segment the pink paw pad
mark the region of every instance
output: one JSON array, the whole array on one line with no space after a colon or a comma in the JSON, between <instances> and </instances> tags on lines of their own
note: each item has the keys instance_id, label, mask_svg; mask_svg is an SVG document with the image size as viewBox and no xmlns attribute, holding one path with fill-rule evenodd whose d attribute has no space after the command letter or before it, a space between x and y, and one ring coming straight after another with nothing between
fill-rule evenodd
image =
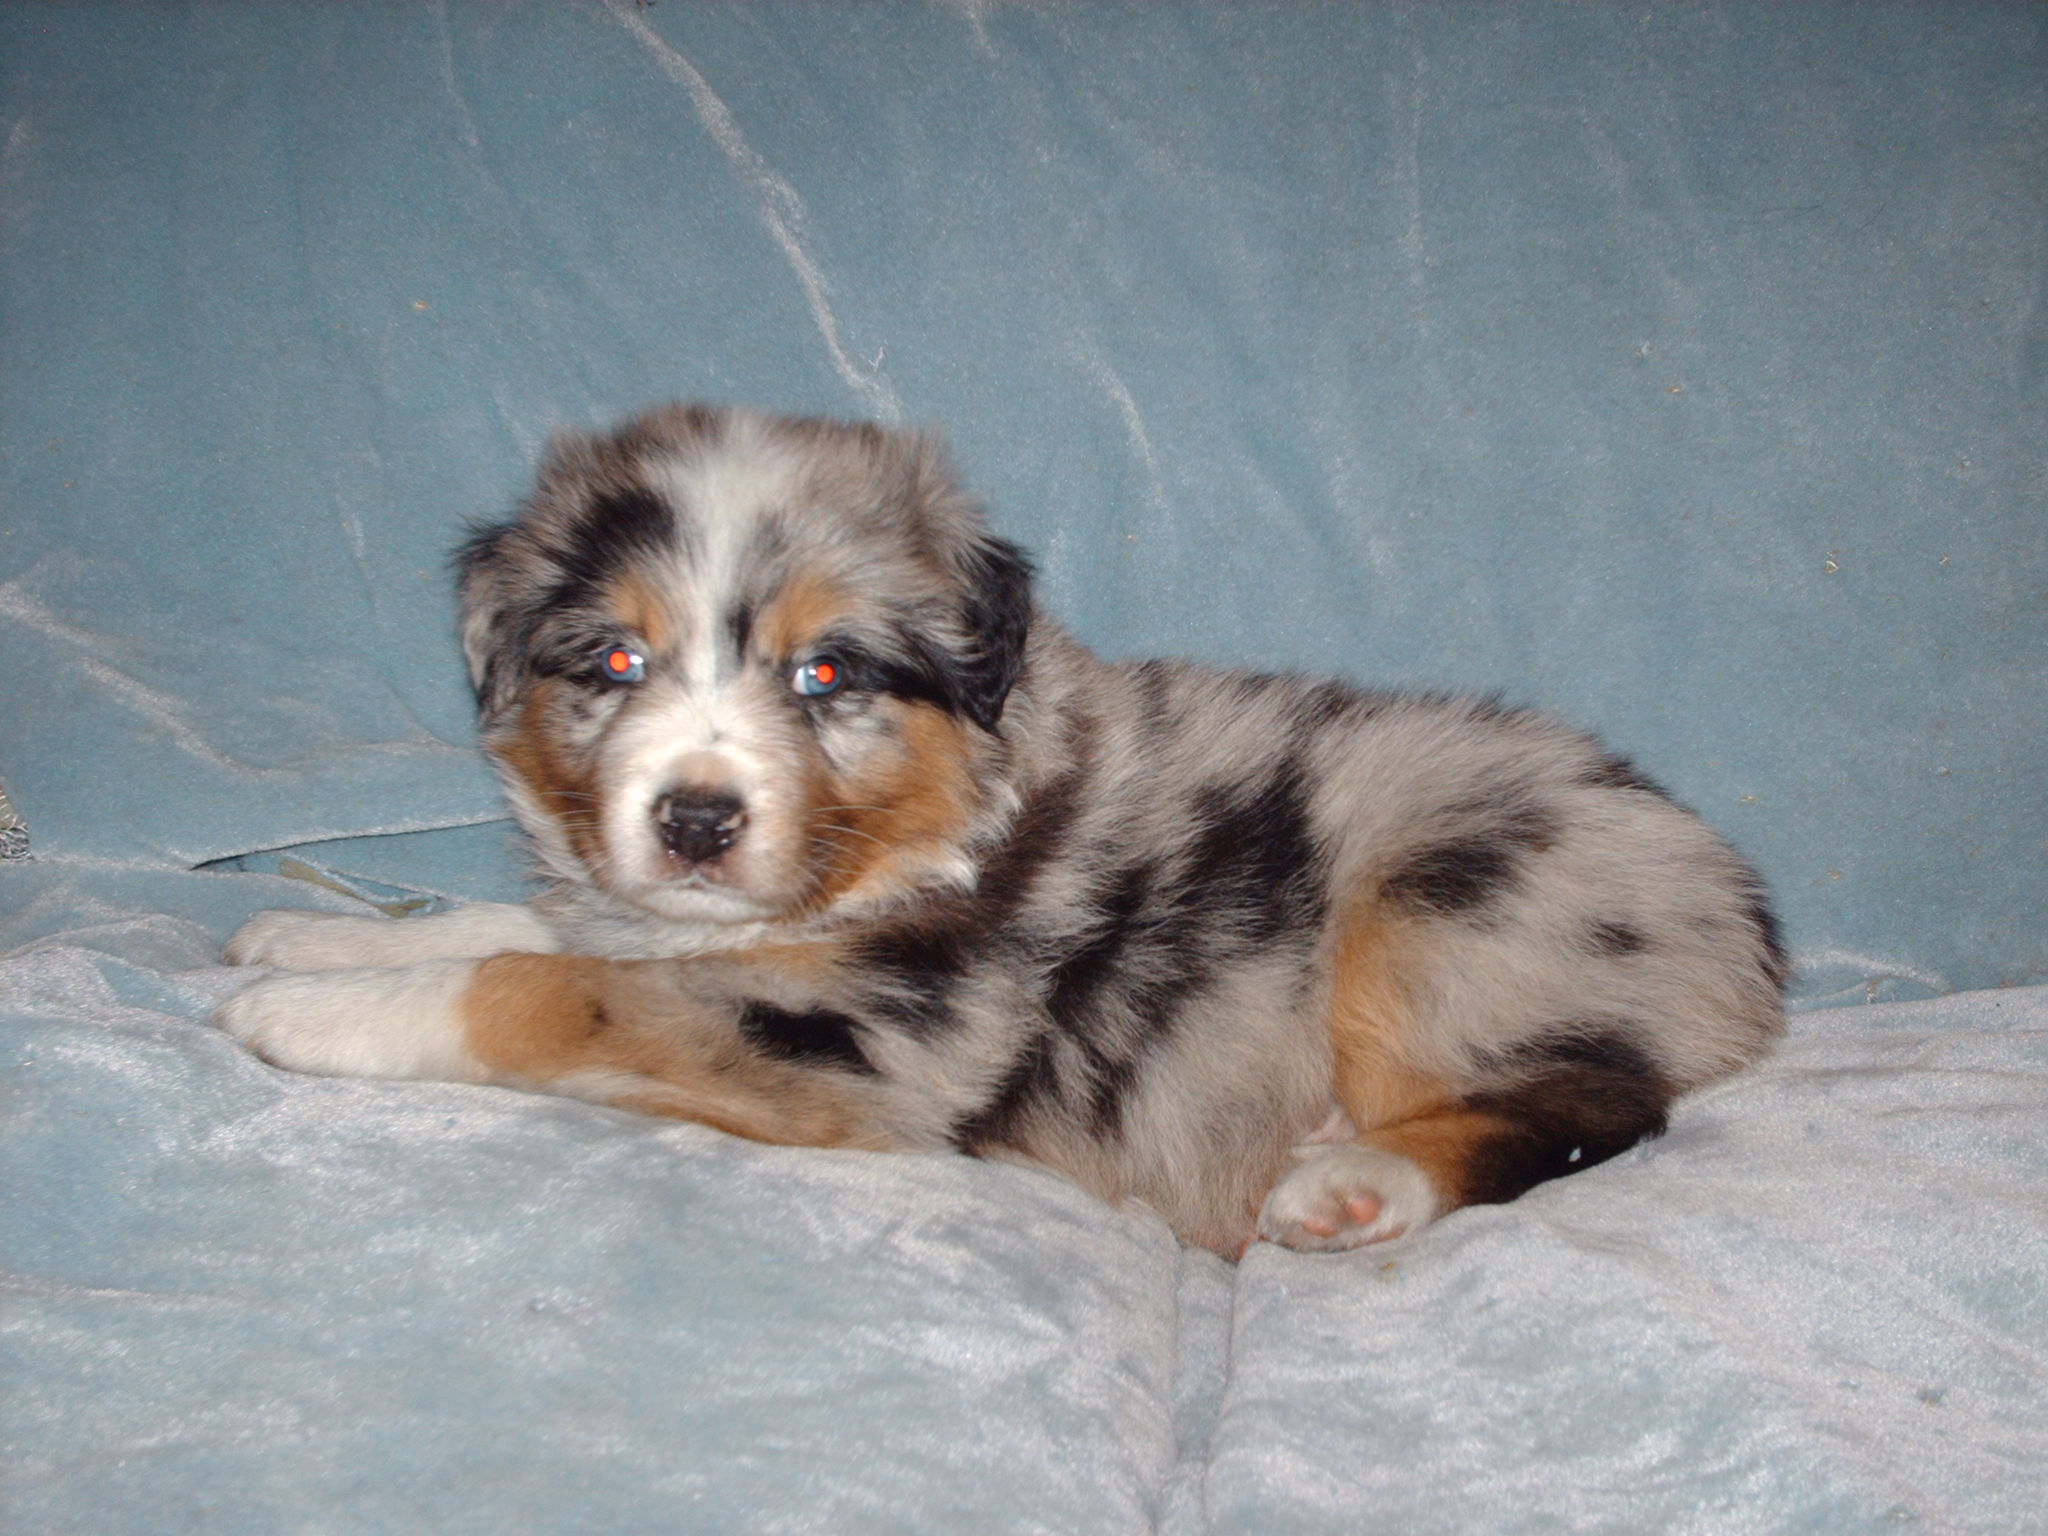
<instances>
[{"instance_id":1,"label":"pink paw pad","mask_svg":"<svg viewBox=\"0 0 2048 1536\"><path fill-rule=\"evenodd\" d=\"M1344 1200L1341 1219L1317 1211L1301 1217L1302 1228L1319 1237L1335 1237L1344 1226L1366 1225L1375 1221L1381 1213L1382 1203L1377 1194L1372 1192L1359 1192Z\"/></svg>"},{"instance_id":2,"label":"pink paw pad","mask_svg":"<svg viewBox=\"0 0 2048 1536\"><path fill-rule=\"evenodd\" d=\"M1260 1237L1302 1251L1339 1251L1397 1237L1425 1225L1440 1209L1435 1193L1423 1171L1406 1158L1355 1142L1330 1146L1305 1157L1279 1181L1267 1198L1257 1223Z\"/></svg>"}]
</instances>

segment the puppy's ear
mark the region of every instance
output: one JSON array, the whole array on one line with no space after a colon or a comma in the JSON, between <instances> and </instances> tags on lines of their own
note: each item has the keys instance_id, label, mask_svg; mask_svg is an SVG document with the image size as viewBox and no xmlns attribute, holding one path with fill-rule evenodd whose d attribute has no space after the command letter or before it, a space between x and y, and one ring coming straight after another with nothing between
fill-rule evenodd
<instances>
[{"instance_id":1,"label":"puppy's ear","mask_svg":"<svg viewBox=\"0 0 2048 1536\"><path fill-rule=\"evenodd\" d=\"M455 559L459 583L462 642L470 678L482 712L488 717L504 705L516 688L516 654L506 581L506 546L517 524L477 528L458 550Z\"/></svg>"},{"instance_id":2,"label":"puppy's ear","mask_svg":"<svg viewBox=\"0 0 2048 1536\"><path fill-rule=\"evenodd\" d=\"M1032 612L1030 562L1020 549L1004 540L984 535L968 542L957 552L956 561L965 594L963 617L975 649L959 661L960 703L968 717L985 730L993 732L1000 720L1007 697L1021 669Z\"/></svg>"},{"instance_id":3,"label":"puppy's ear","mask_svg":"<svg viewBox=\"0 0 2048 1536\"><path fill-rule=\"evenodd\" d=\"M908 449L902 465L907 489L903 499L960 594L956 622L965 632L965 644L956 650L950 643L942 664L947 694L955 708L985 730L994 732L1020 671L1033 612L1031 563L1019 548L988 533L983 510L961 489L940 434L930 431L904 435L883 434L878 440Z\"/></svg>"}]
</instances>

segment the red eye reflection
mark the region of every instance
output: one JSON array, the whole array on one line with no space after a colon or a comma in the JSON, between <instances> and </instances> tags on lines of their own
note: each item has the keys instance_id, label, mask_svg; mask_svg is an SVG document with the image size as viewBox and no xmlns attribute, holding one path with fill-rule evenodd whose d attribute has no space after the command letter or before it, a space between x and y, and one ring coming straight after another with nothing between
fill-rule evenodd
<instances>
[{"instance_id":1,"label":"red eye reflection","mask_svg":"<svg viewBox=\"0 0 2048 1536\"><path fill-rule=\"evenodd\" d=\"M616 647L605 654L602 664L604 673L611 681L635 683L645 679L645 660L638 654L625 647Z\"/></svg>"},{"instance_id":2,"label":"red eye reflection","mask_svg":"<svg viewBox=\"0 0 2048 1536\"><path fill-rule=\"evenodd\" d=\"M799 694L808 697L821 697L832 693L840 687L843 681L843 666L835 656L823 655L811 659L798 666L791 678L791 687Z\"/></svg>"}]
</instances>

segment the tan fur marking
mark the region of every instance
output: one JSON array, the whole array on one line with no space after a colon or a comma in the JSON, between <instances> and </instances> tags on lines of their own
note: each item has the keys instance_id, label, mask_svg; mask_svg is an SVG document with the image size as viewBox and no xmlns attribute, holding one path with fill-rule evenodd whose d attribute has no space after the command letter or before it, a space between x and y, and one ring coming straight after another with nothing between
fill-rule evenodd
<instances>
[{"instance_id":1,"label":"tan fur marking","mask_svg":"<svg viewBox=\"0 0 2048 1536\"><path fill-rule=\"evenodd\" d=\"M1420 958L1416 946L1427 940L1402 918L1388 915L1377 902L1361 901L1341 927L1332 963L1329 1023L1333 1056L1333 1093L1358 1130L1357 1141L1407 1158L1421 1168L1447 1208L1463 1203L1468 1164L1474 1151L1504 1128L1498 1117L1463 1109L1451 1084L1411 1066L1406 1049L1416 1025L1407 982Z\"/></svg>"},{"instance_id":2,"label":"tan fur marking","mask_svg":"<svg viewBox=\"0 0 2048 1536\"><path fill-rule=\"evenodd\" d=\"M1387 915L1377 902L1360 900L1341 922L1331 964L1327 1022L1332 1052L1334 1096L1360 1131L1405 1120L1450 1098L1444 1083L1409 1066L1407 1048L1414 1031L1414 1015L1406 987L1419 937L1408 922Z\"/></svg>"},{"instance_id":3,"label":"tan fur marking","mask_svg":"<svg viewBox=\"0 0 2048 1536\"><path fill-rule=\"evenodd\" d=\"M609 591L610 606L614 615L628 632L636 636L652 651L662 651L670 646L675 636L669 609L657 588L636 575L629 573L616 578Z\"/></svg>"},{"instance_id":4,"label":"tan fur marking","mask_svg":"<svg viewBox=\"0 0 2048 1536\"><path fill-rule=\"evenodd\" d=\"M799 659L823 632L852 608L852 598L841 587L813 573L799 572L782 585L756 619L755 642L757 651L774 659Z\"/></svg>"},{"instance_id":5,"label":"tan fur marking","mask_svg":"<svg viewBox=\"0 0 2048 1536\"><path fill-rule=\"evenodd\" d=\"M831 938L790 941L768 940L737 949L716 952L688 962L695 969L715 971L738 987L743 985L739 978L748 970L772 970L780 980L802 982L823 993L844 982L849 959L844 941Z\"/></svg>"},{"instance_id":6,"label":"tan fur marking","mask_svg":"<svg viewBox=\"0 0 2048 1536\"><path fill-rule=\"evenodd\" d=\"M681 972L674 962L609 960L565 955L504 954L481 962L460 1004L468 1049L494 1072L546 1085L583 1074L628 1074L646 1083L604 1095L608 1101L646 1113L691 1120L746 1139L786 1145L887 1148L889 1138L867 1125L851 1092L832 1075L762 1058L739 1038L727 1020L706 1010L691 1018L689 1001L671 983Z\"/></svg>"},{"instance_id":7,"label":"tan fur marking","mask_svg":"<svg viewBox=\"0 0 2048 1536\"><path fill-rule=\"evenodd\" d=\"M934 706L918 703L903 706L902 758L869 779L844 781L835 792L839 809L821 809L812 819L825 872L811 900L816 908L890 881L963 836L976 806L975 781L968 728Z\"/></svg>"},{"instance_id":8,"label":"tan fur marking","mask_svg":"<svg viewBox=\"0 0 2048 1536\"><path fill-rule=\"evenodd\" d=\"M1447 1208L1465 1203L1467 1196L1467 1171L1477 1150L1513 1129L1512 1124L1493 1114L1447 1106L1361 1135L1361 1142L1408 1158L1423 1170Z\"/></svg>"},{"instance_id":9,"label":"tan fur marking","mask_svg":"<svg viewBox=\"0 0 2048 1536\"><path fill-rule=\"evenodd\" d=\"M593 781L564 762L548 732L549 703L559 685L552 679L537 681L523 703L511 734L491 743L491 751L521 779L542 810L560 826L573 852L591 868L604 858L599 828L601 801L593 789Z\"/></svg>"}]
</instances>

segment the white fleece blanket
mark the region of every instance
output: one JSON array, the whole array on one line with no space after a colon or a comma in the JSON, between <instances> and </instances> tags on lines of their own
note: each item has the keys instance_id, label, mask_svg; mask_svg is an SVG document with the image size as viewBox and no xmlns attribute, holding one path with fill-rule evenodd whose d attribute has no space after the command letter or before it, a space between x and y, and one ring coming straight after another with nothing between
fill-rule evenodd
<instances>
[{"instance_id":1,"label":"white fleece blanket","mask_svg":"<svg viewBox=\"0 0 2048 1536\"><path fill-rule=\"evenodd\" d=\"M1769 1066L1684 1106L1663 1141L1505 1207L1465 1210L1413 1238L1338 1259L1256 1248L1239 1268L1179 1248L1153 1216L1105 1209L1052 1176L967 1161L768 1149L587 1105L488 1089L292 1078L250 1059L203 1020L236 978L208 958L241 909L305 892L266 877L44 869L13 883L28 898L0 921L0 1059L5 1085L0 1528L19 1533L762 1532L1486 1532L2022 1531L2048 1528L2048 987L1804 1013Z\"/></svg>"}]
</instances>

